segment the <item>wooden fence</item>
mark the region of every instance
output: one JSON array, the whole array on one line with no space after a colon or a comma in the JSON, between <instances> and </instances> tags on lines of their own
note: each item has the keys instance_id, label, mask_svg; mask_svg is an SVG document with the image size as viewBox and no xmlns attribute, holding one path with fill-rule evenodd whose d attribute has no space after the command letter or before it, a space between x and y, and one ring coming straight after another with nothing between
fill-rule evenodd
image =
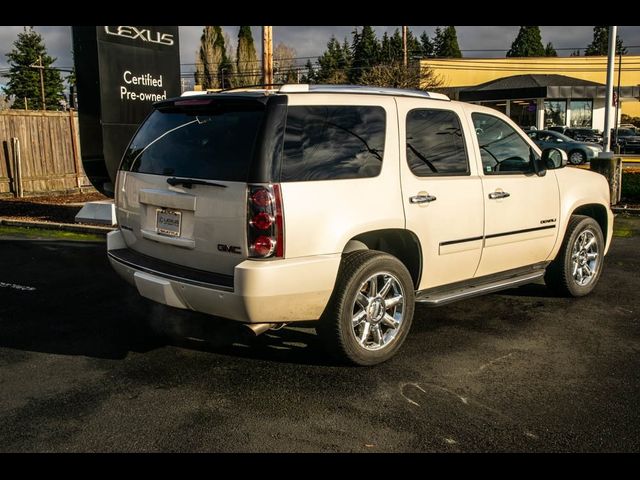
<instances>
[{"instance_id":1,"label":"wooden fence","mask_svg":"<svg viewBox=\"0 0 640 480\"><path fill-rule=\"evenodd\" d=\"M0 196L18 196L21 189L25 196L53 193L70 193L92 188L83 170L81 160L77 111L55 112L20 110L0 111L0 191Z\"/></svg>"}]
</instances>

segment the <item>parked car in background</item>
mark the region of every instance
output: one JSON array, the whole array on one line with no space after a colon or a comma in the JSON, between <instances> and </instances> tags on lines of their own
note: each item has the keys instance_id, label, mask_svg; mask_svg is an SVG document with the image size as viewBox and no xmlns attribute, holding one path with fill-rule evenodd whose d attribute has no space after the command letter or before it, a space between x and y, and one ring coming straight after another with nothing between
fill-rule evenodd
<instances>
[{"instance_id":1,"label":"parked car in background","mask_svg":"<svg viewBox=\"0 0 640 480\"><path fill-rule=\"evenodd\" d=\"M589 128L567 128L563 133L567 136L573 139L578 141L585 142L597 143L602 145L603 139L603 135L597 130Z\"/></svg>"},{"instance_id":2,"label":"parked car in background","mask_svg":"<svg viewBox=\"0 0 640 480\"><path fill-rule=\"evenodd\" d=\"M603 147L596 143L590 143L578 141L555 131L543 130L528 132L529 137L542 149L553 147L563 150L567 153L570 163L574 165L578 165L597 157L599 153L603 151Z\"/></svg>"},{"instance_id":3,"label":"parked car in background","mask_svg":"<svg viewBox=\"0 0 640 480\"><path fill-rule=\"evenodd\" d=\"M612 138L611 145L618 145L620 149L620 153L640 153L640 136L634 129L628 128L619 128L617 132L617 139L615 130L612 129L611 138Z\"/></svg>"},{"instance_id":4,"label":"parked car in background","mask_svg":"<svg viewBox=\"0 0 640 480\"><path fill-rule=\"evenodd\" d=\"M565 133L568 128L569 127L563 126L551 126L546 129L547 131L551 131L558 132L558 133L565 134Z\"/></svg>"}]
</instances>

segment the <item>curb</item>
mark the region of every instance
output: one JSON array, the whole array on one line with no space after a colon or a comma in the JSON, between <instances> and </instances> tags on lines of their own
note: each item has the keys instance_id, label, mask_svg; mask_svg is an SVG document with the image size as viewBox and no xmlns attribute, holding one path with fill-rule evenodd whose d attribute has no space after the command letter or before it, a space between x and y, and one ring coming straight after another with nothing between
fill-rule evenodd
<instances>
[{"instance_id":1,"label":"curb","mask_svg":"<svg viewBox=\"0 0 640 480\"><path fill-rule=\"evenodd\" d=\"M612 205L611 209L613 213L624 213L632 215L640 215L640 208L635 208L617 207L613 207Z\"/></svg>"},{"instance_id":2,"label":"curb","mask_svg":"<svg viewBox=\"0 0 640 480\"><path fill-rule=\"evenodd\" d=\"M0 225L13 226L18 227L37 228L53 230L59 230L80 233L100 234L105 235L110 232L116 230L116 227L108 227L94 226L47 222L19 220L13 220L6 218L0 218Z\"/></svg>"}]
</instances>

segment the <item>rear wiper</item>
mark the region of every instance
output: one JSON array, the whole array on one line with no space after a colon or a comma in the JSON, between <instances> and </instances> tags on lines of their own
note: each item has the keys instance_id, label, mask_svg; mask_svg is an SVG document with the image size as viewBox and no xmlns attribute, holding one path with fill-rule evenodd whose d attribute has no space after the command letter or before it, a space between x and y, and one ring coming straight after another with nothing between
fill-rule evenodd
<instances>
[{"instance_id":1,"label":"rear wiper","mask_svg":"<svg viewBox=\"0 0 640 480\"><path fill-rule=\"evenodd\" d=\"M193 185L206 185L225 188L228 186L221 184L205 180L197 179L185 178L181 178L171 177L166 180L168 184L173 186L178 185L182 185L186 188L191 189Z\"/></svg>"}]
</instances>

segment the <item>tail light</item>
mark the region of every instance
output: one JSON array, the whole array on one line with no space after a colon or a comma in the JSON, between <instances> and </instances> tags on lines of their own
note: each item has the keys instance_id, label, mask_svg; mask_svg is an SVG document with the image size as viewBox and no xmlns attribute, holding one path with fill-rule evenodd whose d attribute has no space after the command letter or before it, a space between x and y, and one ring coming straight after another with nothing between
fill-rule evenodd
<instances>
[{"instance_id":1,"label":"tail light","mask_svg":"<svg viewBox=\"0 0 640 480\"><path fill-rule=\"evenodd\" d=\"M247 231L247 236L250 258L282 258L284 253L283 217L281 193L279 184L271 185L248 185Z\"/></svg>"}]
</instances>

